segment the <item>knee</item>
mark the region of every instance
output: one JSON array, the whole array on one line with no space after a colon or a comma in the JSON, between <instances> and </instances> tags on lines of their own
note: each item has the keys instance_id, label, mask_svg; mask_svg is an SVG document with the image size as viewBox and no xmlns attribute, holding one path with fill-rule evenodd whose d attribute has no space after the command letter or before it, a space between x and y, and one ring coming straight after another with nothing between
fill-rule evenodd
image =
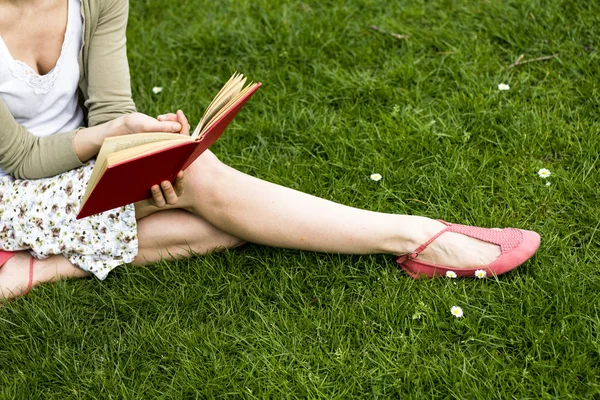
<instances>
[{"instance_id":1,"label":"knee","mask_svg":"<svg viewBox=\"0 0 600 400\"><path fill-rule=\"evenodd\" d=\"M244 240L226 233L223 233L223 237L219 238L219 243L215 247L215 251L221 251L227 249L233 249L242 246L248 242Z\"/></svg>"},{"instance_id":2,"label":"knee","mask_svg":"<svg viewBox=\"0 0 600 400\"><path fill-rule=\"evenodd\" d=\"M209 235L205 236L202 238L193 239L188 245L193 253L204 254L223 251L227 249L232 249L244 245L246 241L215 228L213 228Z\"/></svg>"},{"instance_id":3,"label":"knee","mask_svg":"<svg viewBox=\"0 0 600 400\"><path fill-rule=\"evenodd\" d=\"M228 167L217 158L210 150L207 150L191 164L186 171L192 181L201 181L210 178L215 175L223 174Z\"/></svg>"},{"instance_id":4,"label":"knee","mask_svg":"<svg viewBox=\"0 0 600 400\"><path fill-rule=\"evenodd\" d=\"M226 182L230 179L233 169L223 163L211 152L207 150L195 161L190 165L186 171L185 192L189 191L195 203L197 199L202 199L202 204L212 204L213 207L220 205L221 184Z\"/></svg>"}]
</instances>

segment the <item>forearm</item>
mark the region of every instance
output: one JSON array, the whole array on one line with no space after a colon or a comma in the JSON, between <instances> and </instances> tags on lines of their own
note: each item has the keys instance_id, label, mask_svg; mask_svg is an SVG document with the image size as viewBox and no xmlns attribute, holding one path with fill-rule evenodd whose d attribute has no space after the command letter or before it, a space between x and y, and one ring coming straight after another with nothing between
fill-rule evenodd
<instances>
[{"instance_id":1,"label":"forearm","mask_svg":"<svg viewBox=\"0 0 600 400\"><path fill-rule=\"evenodd\" d=\"M97 154L103 142L106 137L115 136L124 131L119 121L112 121L93 127L64 132L44 137L37 137L29 132L25 127L17 123L9 113L4 104L0 102L0 169L20 179L36 179L55 175L78 167Z\"/></svg>"},{"instance_id":2,"label":"forearm","mask_svg":"<svg viewBox=\"0 0 600 400\"><path fill-rule=\"evenodd\" d=\"M77 131L69 131L46 137L36 137L30 134L25 130L23 134L8 142L11 145L9 151L0 153L0 167L6 172L19 179L36 179L55 175L82 166L81 162L73 150L73 139Z\"/></svg>"},{"instance_id":3,"label":"forearm","mask_svg":"<svg viewBox=\"0 0 600 400\"><path fill-rule=\"evenodd\" d=\"M123 129L118 126L121 120L115 120L95 126L78 130L73 139L73 143L72 144L74 152L80 161L84 162L97 155L105 139L109 137L117 136Z\"/></svg>"},{"instance_id":4,"label":"forearm","mask_svg":"<svg viewBox=\"0 0 600 400\"><path fill-rule=\"evenodd\" d=\"M76 131L69 131L46 137L37 137L28 132L26 128L15 121L5 104L0 99L0 169L18 178L39 178L54 175L79 166L81 163L73 149L73 141Z\"/></svg>"}]
</instances>

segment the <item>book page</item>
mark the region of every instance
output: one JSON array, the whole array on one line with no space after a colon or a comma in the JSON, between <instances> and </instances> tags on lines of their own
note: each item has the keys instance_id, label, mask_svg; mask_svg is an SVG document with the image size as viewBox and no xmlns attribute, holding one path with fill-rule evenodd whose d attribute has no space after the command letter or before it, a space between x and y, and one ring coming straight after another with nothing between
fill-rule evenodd
<instances>
[{"instance_id":1,"label":"book page","mask_svg":"<svg viewBox=\"0 0 600 400\"><path fill-rule=\"evenodd\" d=\"M107 162L107 167L132 159L138 158L138 157L178 145L179 144L193 142L188 136L176 135L181 138L178 140L160 141L162 142L149 143L139 146L129 148L109 154L106 158Z\"/></svg>"},{"instance_id":2,"label":"book page","mask_svg":"<svg viewBox=\"0 0 600 400\"><path fill-rule=\"evenodd\" d=\"M219 97L215 98L212 105L208 108L204 115L200 125L202 126L201 131L206 125L207 121L211 120L215 114L219 112L223 107L231 101L231 99L238 95L246 81L246 78L243 78L232 83L230 88L227 88Z\"/></svg>"},{"instance_id":3,"label":"book page","mask_svg":"<svg viewBox=\"0 0 600 400\"><path fill-rule=\"evenodd\" d=\"M97 160L87 185L86 190L82 199L81 203L84 204L87 200L93 189L96 185L99 179L107 168L107 162L105 157L102 161Z\"/></svg>"},{"instance_id":4,"label":"book page","mask_svg":"<svg viewBox=\"0 0 600 400\"><path fill-rule=\"evenodd\" d=\"M232 76L219 91L215 97L213 99L207 108L202 117L199 124L198 125L195 130L199 130L203 123L206 119L206 115L213 107L213 106L221 96L230 86L234 81L238 80L241 74L236 73L235 71Z\"/></svg>"},{"instance_id":5,"label":"book page","mask_svg":"<svg viewBox=\"0 0 600 400\"><path fill-rule=\"evenodd\" d=\"M113 153L133 147L144 145L150 143L165 141L186 139L191 140L188 136L175 133L159 132L149 132L147 133L143 133L133 134L109 138L105 139L100 153L97 158L100 158L100 154L104 152L109 153Z\"/></svg>"},{"instance_id":6,"label":"book page","mask_svg":"<svg viewBox=\"0 0 600 400\"><path fill-rule=\"evenodd\" d=\"M230 79L221 89L219 92L211 102L203 115L198 125L191 136L196 139L200 133L205 129L208 121L213 119L214 115L217 113L236 96L242 89L247 79L243 75L236 72Z\"/></svg>"},{"instance_id":7,"label":"book page","mask_svg":"<svg viewBox=\"0 0 600 400\"><path fill-rule=\"evenodd\" d=\"M222 115L226 113L237 104L238 101L245 96L248 92L254 88L258 84L251 83L236 95L229 100L227 104L217 111L212 117L204 126L199 134L200 137L217 121L221 118Z\"/></svg>"}]
</instances>

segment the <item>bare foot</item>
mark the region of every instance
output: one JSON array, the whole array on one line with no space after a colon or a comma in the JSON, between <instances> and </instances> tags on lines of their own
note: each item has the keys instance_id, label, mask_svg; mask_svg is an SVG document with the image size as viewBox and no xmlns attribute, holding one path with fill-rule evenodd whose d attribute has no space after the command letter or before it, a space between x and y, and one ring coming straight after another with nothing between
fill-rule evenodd
<instances>
[{"instance_id":1,"label":"bare foot","mask_svg":"<svg viewBox=\"0 0 600 400\"><path fill-rule=\"evenodd\" d=\"M500 256L500 246L479 240L462 234L450 232L445 232L432 242L419 256L419 260L448 267L457 268L472 268L483 267L492 263ZM445 228L445 224L435 221L439 225L429 230L430 233L429 238Z\"/></svg>"},{"instance_id":2,"label":"bare foot","mask_svg":"<svg viewBox=\"0 0 600 400\"><path fill-rule=\"evenodd\" d=\"M8 260L0 269L0 299L9 299L20 296L26 291L29 281L29 269L31 255L27 252L21 251Z\"/></svg>"},{"instance_id":3,"label":"bare foot","mask_svg":"<svg viewBox=\"0 0 600 400\"><path fill-rule=\"evenodd\" d=\"M25 251L21 251L6 262L0 269L0 300L14 298L23 295L27 289L29 283L30 263L31 255ZM66 259L62 256L55 255L43 260L34 260L32 288L42 283L55 281L64 279L90 276L87 272L80 269L74 266Z\"/></svg>"}]
</instances>

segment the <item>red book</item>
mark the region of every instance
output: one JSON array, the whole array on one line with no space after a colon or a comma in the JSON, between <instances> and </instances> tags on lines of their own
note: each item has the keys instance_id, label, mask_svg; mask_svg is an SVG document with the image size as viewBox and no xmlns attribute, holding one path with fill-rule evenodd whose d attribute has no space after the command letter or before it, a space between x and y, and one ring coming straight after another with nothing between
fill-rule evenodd
<instances>
[{"instance_id":1,"label":"red book","mask_svg":"<svg viewBox=\"0 0 600 400\"><path fill-rule=\"evenodd\" d=\"M150 187L165 181L174 181L178 173L186 168L218 139L225 129L251 96L256 92L262 83L252 83L244 88L245 80L242 74L235 73L212 101L194 132L191 136L154 132L129 135L106 139L97 157L96 163L88 184L77 219L82 218L146 199L151 198Z\"/></svg>"}]
</instances>

